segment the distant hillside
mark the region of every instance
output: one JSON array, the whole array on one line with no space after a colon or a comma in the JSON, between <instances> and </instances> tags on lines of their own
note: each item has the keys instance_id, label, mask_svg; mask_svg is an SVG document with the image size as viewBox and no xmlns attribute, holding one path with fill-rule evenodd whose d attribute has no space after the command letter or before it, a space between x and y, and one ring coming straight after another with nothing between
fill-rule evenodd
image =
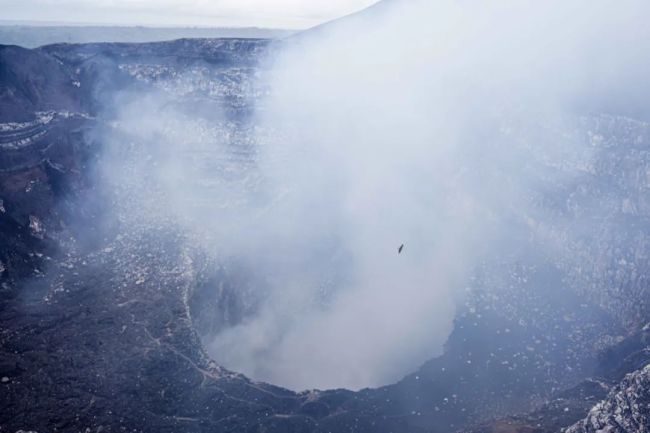
<instances>
[{"instance_id":1,"label":"distant hillside","mask_svg":"<svg viewBox=\"0 0 650 433\"><path fill-rule=\"evenodd\" d=\"M21 24L8 24L2 23L0 27L0 44L9 45L17 45L28 48L32 48L55 43L125 42L133 43L138 42L150 42L171 40L183 38L263 38L268 39L284 37L294 33L289 30L253 28L201 28L192 27L182 28L125 27L97 26L60 26L56 25L40 26Z\"/></svg>"}]
</instances>

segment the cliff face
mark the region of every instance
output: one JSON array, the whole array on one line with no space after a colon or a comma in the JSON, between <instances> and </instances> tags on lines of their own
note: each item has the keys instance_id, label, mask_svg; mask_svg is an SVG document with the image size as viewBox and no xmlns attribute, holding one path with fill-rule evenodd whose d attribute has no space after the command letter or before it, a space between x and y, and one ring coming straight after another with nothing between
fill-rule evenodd
<instances>
[{"instance_id":1,"label":"cliff face","mask_svg":"<svg viewBox=\"0 0 650 433\"><path fill-rule=\"evenodd\" d=\"M607 398L593 407L586 418L565 430L568 433L594 433L598 432L619 433L638 433L647 432L650 428L650 364L644 368L628 375L608 394Z\"/></svg>"}]
</instances>

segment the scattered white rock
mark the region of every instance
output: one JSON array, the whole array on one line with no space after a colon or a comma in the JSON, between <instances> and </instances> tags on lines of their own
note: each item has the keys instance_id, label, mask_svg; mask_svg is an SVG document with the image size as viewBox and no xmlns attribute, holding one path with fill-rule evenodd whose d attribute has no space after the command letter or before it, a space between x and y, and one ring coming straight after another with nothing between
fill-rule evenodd
<instances>
[{"instance_id":1,"label":"scattered white rock","mask_svg":"<svg viewBox=\"0 0 650 433\"><path fill-rule=\"evenodd\" d=\"M29 226L33 236L37 237L38 238L43 239L45 230L42 224L42 223L38 217L31 215L30 214L29 219L30 221Z\"/></svg>"}]
</instances>

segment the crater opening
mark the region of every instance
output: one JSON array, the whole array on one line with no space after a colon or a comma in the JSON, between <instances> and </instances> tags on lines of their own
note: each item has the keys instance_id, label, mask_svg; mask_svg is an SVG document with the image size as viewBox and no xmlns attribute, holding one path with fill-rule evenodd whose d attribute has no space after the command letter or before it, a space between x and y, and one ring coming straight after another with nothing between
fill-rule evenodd
<instances>
[{"instance_id":1,"label":"crater opening","mask_svg":"<svg viewBox=\"0 0 650 433\"><path fill-rule=\"evenodd\" d=\"M266 266L233 259L208 267L209 271L200 272L189 302L193 325L200 337L206 351L219 365L257 380L298 391L310 389L333 389L342 388L355 390L392 384L414 371L427 360L440 354L441 335L447 336L450 329L443 325L444 332L440 332L440 323L451 323L449 315L432 315L431 326L411 331L415 335L408 341L400 341L388 328L393 328L408 340L409 321L402 318L395 321L390 312L389 307L400 308L393 298L360 306L359 301L369 294L354 295L342 289L344 280L320 279L316 285L306 281L305 275L282 276L281 272L272 272ZM377 325L382 321L388 325L380 330ZM444 305L445 310L454 311L452 307Z\"/></svg>"}]
</instances>

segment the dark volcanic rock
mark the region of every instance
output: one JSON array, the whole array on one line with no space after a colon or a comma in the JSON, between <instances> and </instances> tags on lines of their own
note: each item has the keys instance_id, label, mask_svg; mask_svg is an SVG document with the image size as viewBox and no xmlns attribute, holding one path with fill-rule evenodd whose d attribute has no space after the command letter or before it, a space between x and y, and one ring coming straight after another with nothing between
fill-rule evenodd
<instances>
[{"instance_id":1,"label":"dark volcanic rock","mask_svg":"<svg viewBox=\"0 0 650 433\"><path fill-rule=\"evenodd\" d=\"M12 46L0 46L0 122L20 122L33 120L36 112L53 110L75 112L83 111L82 104L81 91L69 68L57 59L43 52Z\"/></svg>"},{"instance_id":2,"label":"dark volcanic rock","mask_svg":"<svg viewBox=\"0 0 650 433\"><path fill-rule=\"evenodd\" d=\"M517 416L489 422L467 431L469 433L507 432L528 433L558 433L566 430L568 426L575 424L572 431L583 432L607 431L606 426L609 421L605 411L616 412L616 401L620 402L620 397L613 397L614 394L620 394L621 390L630 387L630 378L640 381L635 390L635 398L646 398L650 389L646 386L643 378L650 363L650 327L645 328L629 336L601 353L594 377L586 380L573 387L562 391L553 396L545 403L528 415ZM643 405L640 404L641 412L638 416L643 416ZM588 429L600 425L595 431ZM610 430L623 432L628 430Z\"/></svg>"}]
</instances>

